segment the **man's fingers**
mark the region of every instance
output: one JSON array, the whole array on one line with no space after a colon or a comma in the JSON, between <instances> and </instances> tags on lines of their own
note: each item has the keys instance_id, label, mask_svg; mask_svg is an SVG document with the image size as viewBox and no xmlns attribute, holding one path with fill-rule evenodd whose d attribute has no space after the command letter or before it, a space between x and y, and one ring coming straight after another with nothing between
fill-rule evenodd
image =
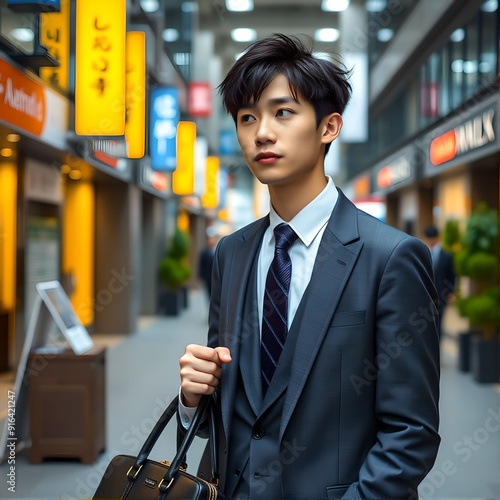
<instances>
[{"instance_id":1,"label":"man's fingers","mask_svg":"<svg viewBox=\"0 0 500 500\"><path fill-rule=\"evenodd\" d=\"M220 361L223 363L230 363L232 359L230 354L230 350L226 347L218 347L214 349L216 352Z\"/></svg>"}]
</instances>

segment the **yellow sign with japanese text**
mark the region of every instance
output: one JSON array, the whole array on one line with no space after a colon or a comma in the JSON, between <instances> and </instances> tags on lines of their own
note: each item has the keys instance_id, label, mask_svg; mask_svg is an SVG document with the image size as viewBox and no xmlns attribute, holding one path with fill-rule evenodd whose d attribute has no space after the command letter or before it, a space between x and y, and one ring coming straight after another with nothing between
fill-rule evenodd
<instances>
[{"instance_id":1,"label":"yellow sign with japanese text","mask_svg":"<svg viewBox=\"0 0 500 500\"><path fill-rule=\"evenodd\" d=\"M125 137L127 145L128 158L143 158L145 151L145 141L146 129L145 114L146 92L146 69L145 50L146 36L144 32L140 31L135 31L131 32L127 32L126 45L126 114Z\"/></svg>"},{"instance_id":2,"label":"yellow sign with japanese text","mask_svg":"<svg viewBox=\"0 0 500 500\"><path fill-rule=\"evenodd\" d=\"M123 136L125 132L126 68L125 46L126 42L126 0L106 0L104 9L102 0L77 0L76 5L75 105L75 131L78 135L99 136Z\"/></svg>"},{"instance_id":3,"label":"yellow sign with japanese text","mask_svg":"<svg viewBox=\"0 0 500 500\"><path fill-rule=\"evenodd\" d=\"M40 13L41 41L42 45L46 47L51 55L58 61L59 67L40 67L40 78L65 91L68 91L69 85L69 65L70 43L70 0L60 0L60 12Z\"/></svg>"},{"instance_id":4,"label":"yellow sign with japanese text","mask_svg":"<svg viewBox=\"0 0 500 500\"><path fill-rule=\"evenodd\" d=\"M213 156L209 156L206 158L205 177L205 187L203 195L201 197L201 203L204 208L217 208L219 204L219 199L220 183L219 178L220 158Z\"/></svg>"},{"instance_id":5,"label":"yellow sign with japanese text","mask_svg":"<svg viewBox=\"0 0 500 500\"><path fill-rule=\"evenodd\" d=\"M175 170L172 175L172 189L175 194L180 195L190 195L194 193L195 181L194 171L195 155L196 129L196 123L187 121L179 121L177 128L177 165Z\"/></svg>"}]
</instances>

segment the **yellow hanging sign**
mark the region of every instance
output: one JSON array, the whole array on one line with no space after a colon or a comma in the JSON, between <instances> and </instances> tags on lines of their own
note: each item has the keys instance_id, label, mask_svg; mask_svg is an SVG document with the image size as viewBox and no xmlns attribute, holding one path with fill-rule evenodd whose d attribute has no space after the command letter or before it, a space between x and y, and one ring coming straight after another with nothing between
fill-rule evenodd
<instances>
[{"instance_id":1,"label":"yellow hanging sign","mask_svg":"<svg viewBox=\"0 0 500 500\"><path fill-rule=\"evenodd\" d=\"M203 195L201 197L201 203L204 208L217 208L219 204L219 176L220 158L213 156L209 156L206 158L205 179L205 187Z\"/></svg>"},{"instance_id":2,"label":"yellow hanging sign","mask_svg":"<svg viewBox=\"0 0 500 500\"><path fill-rule=\"evenodd\" d=\"M126 63L125 58L126 8L126 0L106 0L104 9L102 0L77 0L76 5L75 104L75 132L80 135L99 136L123 136L125 132Z\"/></svg>"},{"instance_id":3,"label":"yellow hanging sign","mask_svg":"<svg viewBox=\"0 0 500 500\"><path fill-rule=\"evenodd\" d=\"M195 183L194 169L195 157L196 125L194 122L180 121L177 127L177 165L172 177L172 189L175 194L180 195L190 195L194 193Z\"/></svg>"},{"instance_id":4,"label":"yellow hanging sign","mask_svg":"<svg viewBox=\"0 0 500 500\"><path fill-rule=\"evenodd\" d=\"M51 55L58 61L59 66L55 67L40 67L40 78L65 91L69 90L69 64L70 42L70 0L60 0L60 12L40 13L40 33L42 45L46 47Z\"/></svg>"},{"instance_id":5,"label":"yellow hanging sign","mask_svg":"<svg viewBox=\"0 0 500 500\"><path fill-rule=\"evenodd\" d=\"M146 43L146 36L144 32L140 31L135 31L131 32L127 32L126 41L126 113L125 138L127 145L128 158L143 158L145 151L145 136L146 132L145 113L146 91L146 61L145 57Z\"/></svg>"}]
</instances>

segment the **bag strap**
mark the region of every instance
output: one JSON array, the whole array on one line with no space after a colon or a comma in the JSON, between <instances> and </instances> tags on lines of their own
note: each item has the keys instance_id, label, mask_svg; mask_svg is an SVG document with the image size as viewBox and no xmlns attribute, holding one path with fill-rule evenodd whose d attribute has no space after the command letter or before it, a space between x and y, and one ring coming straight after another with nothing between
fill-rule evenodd
<instances>
[{"instance_id":1,"label":"bag strap","mask_svg":"<svg viewBox=\"0 0 500 500\"><path fill-rule=\"evenodd\" d=\"M214 410L214 402L212 396L202 396L192 421L175 455L161 484L165 492L177 473L203 419L208 407L210 411L209 422L209 438L211 450L213 481L218 481L218 455L217 450L218 444L216 438L216 429L217 425L215 421ZM165 410L150 433L138 454L134 463L126 474L129 481L134 481L158 439L168 423L178 410L179 398L177 395Z\"/></svg>"}]
</instances>

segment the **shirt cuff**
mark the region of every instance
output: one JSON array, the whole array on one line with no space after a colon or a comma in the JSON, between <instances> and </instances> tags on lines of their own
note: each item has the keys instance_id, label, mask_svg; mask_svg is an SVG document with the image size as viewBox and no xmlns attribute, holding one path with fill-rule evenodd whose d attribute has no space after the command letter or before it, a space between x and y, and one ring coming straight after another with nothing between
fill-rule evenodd
<instances>
[{"instance_id":1,"label":"shirt cuff","mask_svg":"<svg viewBox=\"0 0 500 500\"><path fill-rule=\"evenodd\" d=\"M182 402L182 398L181 389L179 389L179 402L178 407L179 417L182 425L186 430L189 429L191 423L196 411L197 407L186 407Z\"/></svg>"}]
</instances>

